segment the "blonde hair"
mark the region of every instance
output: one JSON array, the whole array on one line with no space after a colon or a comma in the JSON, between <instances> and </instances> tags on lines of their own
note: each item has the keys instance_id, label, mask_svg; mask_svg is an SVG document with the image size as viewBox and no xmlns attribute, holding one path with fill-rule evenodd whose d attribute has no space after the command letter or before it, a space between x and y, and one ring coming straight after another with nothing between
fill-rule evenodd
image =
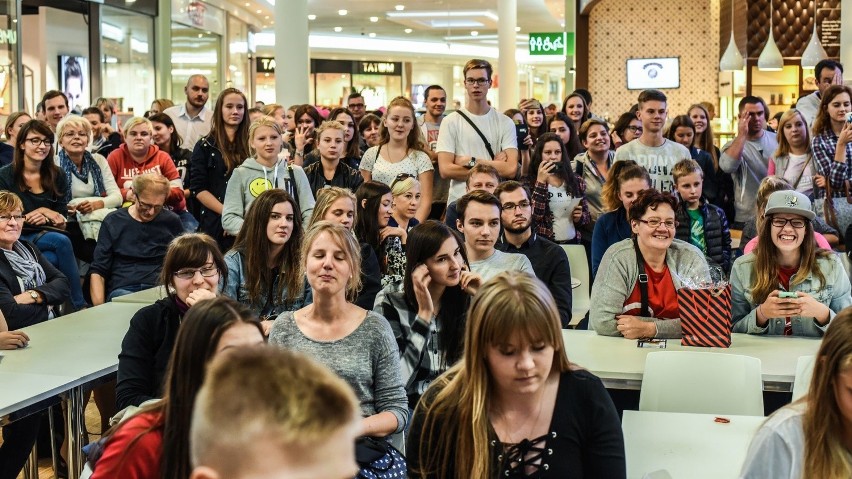
<instances>
[{"instance_id":1,"label":"blonde hair","mask_svg":"<svg viewBox=\"0 0 852 479\"><path fill-rule=\"evenodd\" d=\"M318 189L316 196L316 201L309 224L307 225L306 229L311 229L318 221L323 221L332 204L341 198L347 198L351 200L353 208L353 226L357 217L357 200L352 191L347 188L336 187L335 186Z\"/></svg>"},{"instance_id":2,"label":"blonde hair","mask_svg":"<svg viewBox=\"0 0 852 479\"><path fill-rule=\"evenodd\" d=\"M341 122L334 120L328 120L323 122L315 131L315 138L319 139L321 136L321 134L327 130L337 130L343 133L344 137L346 133L347 128L343 126Z\"/></svg>"},{"instance_id":3,"label":"blonde hair","mask_svg":"<svg viewBox=\"0 0 852 479\"><path fill-rule=\"evenodd\" d=\"M779 120L777 128L777 135L776 135L778 147L773 156L776 158L789 155L791 147L783 131L786 124L793 121L797 115L804 122L805 142L809 151L810 151L811 135L810 129L805 118L798 109L793 108L784 112Z\"/></svg>"},{"instance_id":4,"label":"blonde hair","mask_svg":"<svg viewBox=\"0 0 852 479\"><path fill-rule=\"evenodd\" d=\"M135 116L128 119L124 124L124 131L127 132L139 125L146 125L149 131L149 132L153 133L153 126L151 122L146 118Z\"/></svg>"},{"instance_id":5,"label":"blonde hair","mask_svg":"<svg viewBox=\"0 0 852 479\"><path fill-rule=\"evenodd\" d=\"M251 144L258 129L262 127L268 127L273 129L281 136L283 133L279 124L272 117L264 115L251 123L248 132L248 142L249 154L255 157L256 151L251 145ZM282 145L283 143L283 137L282 139Z\"/></svg>"},{"instance_id":6,"label":"blonde hair","mask_svg":"<svg viewBox=\"0 0 852 479\"><path fill-rule=\"evenodd\" d=\"M268 104L260 108L260 111L266 116L270 116L270 117L274 116L275 112L280 109L284 109L283 105L279 104L271 103L273 104Z\"/></svg>"},{"instance_id":7,"label":"blonde hair","mask_svg":"<svg viewBox=\"0 0 852 479\"><path fill-rule=\"evenodd\" d=\"M640 179L645 180L649 188L651 187L651 180L648 171L642 166L632 160L623 160L614 163L608 173L607 180L603 186L601 192L603 203L607 211L614 211L621 207L623 203L619 198L621 186L624 182L634 179Z\"/></svg>"},{"instance_id":8,"label":"blonde hair","mask_svg":"<svg viewBox=\"0 0 852 479\"><path fill-rule=\"evenodd\" d=\"M193 466L207 466L217 471L221 477L236 477L254 461L263 459L251 452L251 444L257 441L271 443L278 450L293 457L321 443L341 429L357 425L360 418L360 408L357 398L346 382L326 367L298 352L266 346L238 349L214 359L196 398L190 431L190 456Z\"/></svg>"},{"instance_id":9,"label":"blonde hair","mask_svg":"<svg viewBox=\"0 0 852 479\"><path fill-rule=\"evenodd\" d=\"M133 190L137 197L149 190L155 193L165 195L167 198L171 190L171 186L168 179L159 173L145 173L136 176L133 178L132 183Z\"/></svg>"},{"instance_id":10,"label":"blonde hair","mask_svg":"<svg viewBox=\"0 0 852 479\"><path fill-rule=\"evenodd\" d=\"M415 186L420 188L420 182L414 177L408 177L401 180L394 180L391 185L391 193L394 197L402 195L413 189Z\"/></svg>"},{"instance_id":11,"label":"blonde hair","mask_svg":"<svg viewBox=\"0 0 852 479\"><path fill-rule=\"evenodd\" d=\"M672 170L672 174L675 184L683 177L697 172L703 179L703 171L698 163L692 159L684 159L675 164Z\"/></svg>"},{"instance_id":12,"label":"blonde hair","mask_svg":"<svg viewBox=\"0 0 852 479\"><path fill-rule=\"evenodd\" d=\"M22 201L18 195L7 190L0 190L0 213L10 213L16 210L20 210L23 211L23 205Z\"/></svg>"},{"instance_id":13,"label":"blonde hair","mask_svg":"<svg viewBox=\"0 0 852 479\"><path fill-rule=\"evenodd\" d=\"M532 275L516 271L500 273L481 286L470 305L465 332L463 359L435 381L424 397L417 405L414 415L423 416L419 450L420 464L418 470L411 470L412 477L446 479L460 477L494 477L490 455L482 452L490 450L488 432L490 427L488 418L489 402L493 397L494 386L485 358L489 348L505 344L516 335L528 343L542 342L554 348L553 369L563 373L573 368L564 351L559 315L552 296L544 284ZM451 463L455 463L455 470L447 470ZM450 449L447 444L456 444Z\"/></svg>"},{"instance_id":14,"label":"blonde hair","mask_svg":"<svg viewBox=\"0 0 852 479\"><path fill-rule=\"evenodd\" d=\"M170 99L164 98L159 98L161 99L156 99L151 103L157 105L159 109L160 114L161 113L166 109L171 107L174 106L174 102Z\"/></svg>"},{"instance_id":15,"label":"blonde hair","mask_svg":"<svg viewBox=\"0 0 852 479\"><path fill-rule=\"evenodd\" d=\"M361 288L361 254L360 245L352 232L341 225L330 221L323 220L315 222L304 234L301 247L301 256L299 272L299 276L303 278L307 277L306 265L312 245L322 234L327 233L336 244L343 249L346 256L346 261L350 268L350 276L346 284L346 292L347 300L354 301Z\"/></svg>"},{"instance_id":16,"label":"blonde hair","mask_svg":"<svg viewBox=\"0 0 852 479\"><path fill-rule=\"evenodd\" d=\"M90 138L93 130L90 122L82 116L72 115L68 115L59 122L56 129L56 134L58 141L61 141L66 129L71 128L76 128L83 129Z\"/></svg>"}]
</instances>

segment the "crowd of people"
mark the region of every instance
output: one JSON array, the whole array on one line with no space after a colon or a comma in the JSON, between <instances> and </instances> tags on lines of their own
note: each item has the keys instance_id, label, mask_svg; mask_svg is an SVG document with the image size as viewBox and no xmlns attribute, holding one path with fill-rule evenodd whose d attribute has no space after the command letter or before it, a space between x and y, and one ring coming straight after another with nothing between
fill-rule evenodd
<instances>
[{"instance_id":1,"label":"crowd of people","mask_svg":"<svg viewBox=\"0 0 852 479\"><path fill-rule=\"evenodd\" d=\"M795 472L809 467L824 477L850 477L852 359L852 285L836 250L852 237L843 207L852 173L852 89L842 84L843 65L828 59L815 67L819 90L779 117L776 133L767 129L769 110L760 96L741 99L734 138L719 148L714 144L711 109L699 102L674 116L663 91L644 90L613 126L592 112L592 95L582 88L567 96L558 112L530 98L501 114L487 101L494 71L486 60L470 60L463 67L465 98L460 108L447 114L447 92L437 84L425 89L425 112L419 117L408 98L394 97L382 111L368 113L360 93L325 115L312 105L250 105L243 91L225 88L209 109L209 83L202 74L189 77L183 102L155 99L146 115L117 124L114 104L102 98L76 116L62 91L47 91L33 117L22 111L8 116L0 159L0 348L26 348L30 339L22 328L160 285L166 296L135 313L122 343L116 383L95 390L104 435L88 456L94 477L253 477L248 472L292 467L312 477L350 477L358 471L350 446L360 437L406 446L409 477L625 477L624 442L615 406L598 378L569 361L560 331L573 323L571 268L589 268L593 303L582 323L599 334L630 339L682 337L677 292L722 272L731 281L733 332L824 338L809 397L770 418L751 449L779 461L747 460L745 477L799 477ZM4 427L0 458L0 479L16 478L36 437L40 416L34 415ZM564 244L585 248L588 265L570 265ZM105 422L120 409L128 419L111 429ZM740 249L732 247L732 230L744 234ZM830 421L813 411L831 410Z\"/></svg>"}]
</instances>

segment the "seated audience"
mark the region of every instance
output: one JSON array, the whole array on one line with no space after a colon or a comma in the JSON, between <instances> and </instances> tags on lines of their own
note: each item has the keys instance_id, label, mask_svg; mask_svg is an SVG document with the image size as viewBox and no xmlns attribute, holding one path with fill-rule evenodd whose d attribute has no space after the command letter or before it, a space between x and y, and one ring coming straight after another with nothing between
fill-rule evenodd
<instances>
[{"instance_id":1,"label":"seated audience","mask_svg":"<svg viewBox=\"0 0 852 479\"><path fill-rule=\"evenodd\" d=\"M208 363L215 357L228 356L231 350L256 346L263 343L261 328L257 320L248 309L229 298L220 297L200 302L187 313L179 326L162 385L162 399L144 406L130 418L123 421L106 434L100 450L89 455L89 463L93 470L92 479L132 478L137 479L155 479L163 477L188 477L191 471L189 438L192 413L196 396L204 380Z\"/></svg>"},{"instance_id":2,"label":"seated audience","mask_svg":"<svg viewBox=\"0 0 852 479\"><path fill-rule=\"evenodd\" d=\"M20 237L36 246L43 253L45 258L67 278L70 289L70 302L75 310L84 308L88 306L83 294L79 271L71 241L65 233L68 209L65 199L65 194L69 187L66 182L66 177L53 162L53 149L54 133L47 124L38 120L31 120L23 125L18 133L17 142L20 146L16 149L13 163L0 168L0 189L13 193L21 200L24 222L19 225L22 229L19 233Z\"/></svg>"},{"instance_id":3,"label":"seated audience","mask_svg":"<svg viewBox=\"0 0 852 479\"><path fill-rule=\"evenodd\" d=\"M0 166L5 166L12 163L14 156L14 152L17 147L17 135L21 127L32 119L29 114L23 111L18 111L9 115L4 126L4 136L6 141L0 144Z\"/></svg>"},{"instance_id":4,"label":"seated audience","mask_svg":"<svg viewBox=\"0 0 852 479\"><path fill-rule=\"evenodd\" d=\"M148 119L152 122L153 131L152 142L171 157L183 183L184 193L187 203L187 208L194 216L197 215L197 202L195 201L189 188L190 182L190 166L192 151L183 147L183 140L179 133L175 130L175 124L170 116L162 113L151 115Z\"/></svg>"},{"instance_id":5,"label":"seated audience","mask_svg":"<svg viewBox=\"0 0 852 479\"><path fill-rule=\"evenodd\" d=\"M592 278L596 277L597 271L604 255L610 246L620 241L631 237L633 232L629 222L631 205L640 192L650 188L650 177L646 169L631 160L614 163L601 193L605 207L609 211L601 215L595 225L591 246L591 268Z\"/></svg>"},{"instance_id":6,"label":"seated audience","mask_svg":"<svg viewBox=\"0 0 852 479\"><path fill-rule=\"evenodd\" d=\"M852 448L849 438L852 433L852 409L850 403L852 392L852 310L846 309L838 314L823 338L815 361L813 373L806 396L772 414L757 432L751 443L739 478L747 479L796 479L800 478L843 479L852 477Z\"/></svg>"},{"instance_id":7,"label":"seated audience","mask_svg":"<svg viewBox=\"0 0 852 479\"><path fill-rule=\"evenodd\" d=\"M251 124L249 128L249 144L252 155L233 170L227 185L222 213L222 226L228 234L235 236L240 232L246 212L252 203L262 192L273 189L282 189L290 194L296 201L295 213L300 215L304 224L309 220L314 206L314 197L302 167L290 165L277 158L283 144L282 135L279 125L270 117L264 117Z\"/></svg>"},{"instance_id":8,"label":"seated audience","mask_svg":"<svg viewBox=\"0 0 852 479\"><path fill-rule=\"evenodd\" d=\"M348 130L339 121L327 121L322 123L316 131L318 141L315 158L304 170L309 182L312 191L315 197L320 189L331 186L343 187L355 191L363 182L363 178L359 172L342 159L347 145L344 140ZM357 142L354 146L357 150Z\"/></svg>"},{"instance_id":9,"label":"seated audience","mask_svg":"<svg viewBox=\"0 0 852 479\"><path fill-rule=\"evenodd\" d=\"M648 189L640 192L630 208L630 221L633 237L616 243L606 251L592 287L591 296L590 324L599 335L622 336L627 339L652 338L681 338L680 315L676 291L684 286L684 279L699 282L709 279L708 266L702 253L696 247L675 238L677 199L670 194ZM641 275L647 276L647 282L640 282Z\"/></svg>"},{"instance_id":10,"label":"seated audience","mask_svg":"<svg viewBox=\"0 0 852 479\"><path fill-rule=\"evenodd\" d=\"M402 291L397 291L393 288L382 291L376 301L375 312L380 314L388 320L394 333L401 358L402 377L406 387L409 409L413 410L422 395L431 382L460 359L463 352L463 339L466 314L470 296L474 295L481 284L481 278L467 269L467 258L459 236L442 223L431 219L412 229L406 253L408 260Z\"/></svg>"},{"instance_id":11,"label":"seated audience","mask_svg":"<svg viewBox=\"0 0 852 479\"><path fill-rule=\"evenodd\" d=\"M190 431L190 457L194 468L188 479L242 479L283 477L329 479L353 478L358 472L354 444L360 433L359 404L350 387L330 370L303 355L273 348L260 347L237 351L214 361L198 394Z\"/></svg>"},{"instance_id":12,"label":"seated audience","mask_svg":"<svg viewBox=\"0 0 852 479\"><path fill-rule=\"evenodd\" d=\"M459 217L457 221L457 229L464 235L465 247L471 271L477 273L486 281L501 272L515 270L535 274L529 259L521 254L507 253L497 250L495 246L500 234L502 205L499 199L492 194L481 190L476 190L461 197L457 202Z\"/></svg>"},{"instance_id":13,"label":"seated audience","mask_svg":"<svg viewBox=\"0 0 852 479\"><path fill-rule=\"evenodd\" d=\"M672 171L675 187L680 199L676 215L678 225L676 231L676 238L689 243L701 250L709 264L721 267L723 272L727 274L731 267L731 240L729 228L726 216L722 209L709 203L703 195L703 187L704 171L695 160L687 159L676 164Z\"/></svg>"},{"instance_id":14,"label":"seated audience","mask_svg":"<svg viewBox=\"0 0 852 479\"><path fill-rule=\"evenodd\" d=\"M465 193L480 190L493 194L501 180L498 172L493 166L478 163L469 170L465 183ZM453 230L458 231L457 226L458 213L456 200L448 204L445 216L445 223Z\"/></svg>"},{"instance_id":15,"label":"seated audience","mask_svg":"<svg viewBox=\"0 0 852 479\"><path fill-rule=\"evenodd\" d=\"M178 215L163 209L171 187L169 181L160 174L148 173L134 177L132 187L135 192L136 202L129 207L120 209L107 215L102 224L99 234L93 262L90 267L91 277L90 292L93 305L99 305L118 296L152 288L156 285L167 249L172 240L184 231Z\"/></svg>"},{"instance_id":16,"label":"seated audience","mask_svg":"<svg viewBox=\"0 0 852 479\"><path fill-rule=\"evenodd\" d=\"M552 298L542 282L526 274L509 271L496 276L481 287L472 302L465 331L465 351L461 360L434 382L416 408L407 445L408 466L411 478L501 477L626 478L624 444L618 414L601 381L594 375L570 363L564 349L557 311Z\"/></svg>"},{"instance_id":17,"label":"seated audience","mask_svg":"<svg viewBox=\"0 0 852 479\"><path fill-rule=\"evenodd\" d=\"M17 478L23 469L31 453L39 432L42 414L30 414L24 417L12 420L2 427L2 444L0 444L0 478ZM8 331L8 324L0 311L0 351L18 349L27 347L29 343L29 336L23 331Z\"/></svg>"},{"instance_id":18,"label":"seated audience","mask_svg":"<svg viewBox=\"0 0 852 479\"><path fill-rule=\"evenodd\" d=\"M360 186L356 192L357 208L354 231L356 237L370 245L378 259L381 273L381 283L383 287L390 284L401 285L406 265L406 259L401 239L401 229L388 226L391 216L393 199L390 187L383 183L372 181L367 181Z\"/></svg>"},{"instance_id":19,"label":"seated audience","mask_svg":"<svg viewBox=\"0 0 852 479\"><path fill-rule=\"evenodd\" d=\"M578 229L590 223L590 213L584 197L585 183L582 178L578 178L571 166L567 151L559 138L554 133L544 133L534 147L530 167L530 179L534 178L534 183L528 186L531 191L532 215L538 235L561 244L580 244L581 235Z\"/></svg>"},{"instance_id":20,"label":"seated audience","mask_svg":"<svg viewBox=\"0 0 852 479\"><path fill-rule=\"evenodd\" d=\"M816 337L822 336L832 318L842 309L852 305L852 287L845 269L833 253L818 247L815 243L811 221L814 217L810 201L804 194L794 191L778 191L769 196L755 251L737 259L731 271L733 332L756 334L809 336Z\"/></svg>"},{"instance_id":21,"label":"seated audience","mask_svg":"<svg viewBox=\"0 0 852 479\"><path fill-rule=\"evenodd\" d=\"M94 154L98 154L106 158L124 142L123 138L121 134L113 129L110 123L106 122L104 112L96 106L82 109L81 116L90 123L92 130L92 142L88 149Z\"/></svg>"},{"instance_id":22,"label":"seated audience","mask_svg":"<svg viewBox=\"0 0 852 479\"><path fill-rule=\"evenodd\" d=\"M404 386L400 373L399 355L392 330L387 320L377 313L364 310L348 301L358 289L360 260L359 255L360 248L352 233L336 223L320 221L306 232L301 251L301 271L306 277L313 291L313 304L293 312L284 312L274 321L269 339L270 344L306 353L332 369L352 387L361 404L361 435L380 438L403 431L409 416Z\"/></svg>"},{"instance_id":23,"label":"seated audience","mask_svg":"<svg viewBox=\"0 0 852 479\"><path fill-rule=\"evenodd\" d=\"M0 309L0 350L11 350L23 348L27 346L29 342L29 336L22 330L9 331L8 325L2 312Z\"/></svg>"},{"instance_id":24,"label":"seated audience","mask_svg":"<svg viewBox=\"0 0 852 479\"><path fill-rule=\"evenodd\" d=\"M401 241L405 246L409 230L421 223L416 219L416 214L422 201L420 182L414 177L404 173L399 175L390 185L393 198L391 217L388 222L389 228L399 228Z\"/></svg>"},{"instance_id":25,"label":"seated audience","mask_svg":"<svg viewBox=\"0 0 852 479\"><path fill-rule=\"evenodd\" d=\"M272 189L261 193L249 208L243 225L232 249L225 256L229 277L223 283L222 293L248 306L261 320L267 334L273 320L282 312L299 309L311 302L311 288L305 288L303 278L298 275L299 255L303 233L301 220L296 213L297 207L294 199L282 189Z\"/></svg>"},{"instance_id":26,"label":"seated audience","mask_svg":"<svg viewBox=\"0 0 852 479\"><path fill-rule=\"evenodd\" d=\"M106 214L121 206L122 196L105 158L97 153L92 154L87 149L91 135L91 124L83 118L71 115L63 119L57 126L58 143L59 147L55 161L68 186L64 193L64 200L68 205L69 220L66 228L77 258L88 263L93 260L99 226Z\"/></svg>"},{"instance_id":27,"label":"seated audience","mask_svg":"<svg viewBox=\"0 0 852 479\"><path fill-rule=\"evenodd\" d=\"M561 247L532 231L532 207L527 189L519 183L511 180L500 184L495 192L501 204L501 223L503 232L496 247L502 252L523 254L528 258L537 277L546 285L553 296L558 310L562 327L567 329L572 317L572 299L571 270L566 252Z\"/></svg>"},{"instance_id":28,"label":"seated audience","mask_svg":"<svg viewBox=\"0 0 852 479\"><path fill-rule=\"evenodd\" d=\"M315 223L325 220L339 224L352 232L356 221L357 201L355 195L348 189L336 187L328 187L319 191L310 223L306 229L310 229ZM381 273L376 253L372 247L366 242L359 240L361 256L361 287L354 301L355 304L364 309L372 309L374 305L376 296L381 289Z\"/></svg>"},{"instance_id":29,"label":"seated audience","mask_svg":"<svg viewBox=\"0 0 852 479\"><path fill-rule=\"evenodd\" d=\"M118 374L116 389L117 407L121 409L130 406L138 406L144 402L161 396L169 359L172 353L179 327L188 310L203 300L216 297L219 281L225 281L228 276L224 260L214 240L205 234L187 234L177 238L170 244L164 260L159 283L167 289L167 296L139 310L131 319L129 328L124 337L119 355Z\"/></svg>"}]
</instances>

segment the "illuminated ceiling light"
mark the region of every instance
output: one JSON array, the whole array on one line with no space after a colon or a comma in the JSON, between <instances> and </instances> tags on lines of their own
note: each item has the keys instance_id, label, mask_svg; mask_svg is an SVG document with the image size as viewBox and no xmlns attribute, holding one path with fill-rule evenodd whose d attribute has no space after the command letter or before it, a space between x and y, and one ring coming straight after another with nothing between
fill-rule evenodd
<instances>
[{"instance_id":1,"label":"illuminated ceiling light","mask_svg":"<svg viewBox=\"0 0 852 479\"><path fill-rule=\"evenodd\" d=\"M475 37L479 35L479 32L477 31L471 31L470 34L471 36Z\"/></svg>"},{"instance_id":2,"label":"illuminated ceiling light","mask_svg":"<svg viewBox=\"0 0 852 479\"><path fill-rule=\"evenodd\" d=\"M406 34L408 34L412 33L413 30L411 28L407 28L404 30Z\"/></svg>"},{"instance_id":3,"label":"illuminated ceiling light","mask_svg":"<svg viewBox=\"0 0 852 479\"><path fill-rule=\"evenodd\" d=\"M256 12L257 14L261 14L262 12L262 10L261 9L257 9Z\"/></svg>"},{"instance_id":4,"label":"illuminated ceiling light","mask_svg":"<svg viewBox=\"0 0 852 479\"><path fill-rule=\"evenodd\" d=\"M339 33L340 32L344 29L343 28L339 26L335 27L334 26L334 31Z\"/></svg>"},{"instance_id":5,"label":"illuminated ceiling light","mask_svg":"<svg viewBox=\"0 0 852 479\"><path fill-rule=\"evenodd\" d=\"M405 8L405 6L403 5L396 5L395 8L396 11L403 11Z\"/></svg>"},{"instance_id":6,"label":"illuminated ceiling light","mask_svg":"<svg viewBox=\"0 0 852 479\"><path fill-rule=\"evenodd\" d=\"M375 38L376 37L376 33L372 32L367 35L371 38Z\"/></svg>"},{"instance_id":7,"label":"illuminated ceiling light","mask_svg":"<svg viewBox=\"0 0 852 479\"><path fill-rule=\"evenodd\" d=\"M814 13L813 17L814 21L814 26L812 35L807 47L802 54L801 63L802 68L809 69L815 68L815 67L818 62L827 58L827 54L822 45L817 35L816 8L816 4L814 4Z\"/></svg>"},{"instance_id":8,"label":"illuminated ceiling light","mask_svg":"<svg viewBox=\"0 0 852 479\"><path fill-rule=\"evenodd\" d=\"M337 11L340 16L346 16L348 13L349 12L345 9L341 9Z\"/></svg>"},{"instance_id":9,"label":"illuminated ceiling light","mask_svg":"<svg viewBox=\"0 0 852 479\"><path fill-rule=\"evenodd\" d=\"M368 19L372 22L375 23L379 21L379 17L373 16Z\"/></svg>"},{"instance_id":10,"label":"illuminated ceiling light","mask_svg":"<svg viewBox=\"0 0 852 479\"><path fill-rule=\"evenodd\" d=\"M779 49L774 39L772 12L772 6L770 3L770 25L768 39L758 59L758 69L764 71L781 71L783 68L783 58Z\"/></svg>"},{"instance_id":11,"label":"illuminated ceiling light","mask_svg":"<svg viewBox=\"0 0 852 479\"><path fill-rule=\"evenodd\" d=\"M734 35L734 5L732 1L732 6L731 11L732 15L731 20L731 30L730 39L727 47L720 60L719 71L742 71L745 65L743 58L736 43Z\"/></svg>"},{"instance_id":12,"label":"illuminated ceiling light","mask_svg":"<svg viewBox=\"0 0 852 479\"><path fill-rule=\"evenodd\" d=\"M250 3L248 2L246 2L245 5L245 7L250 7Z\"/></svg>"},{"instance_id":13,"label":"illuminated ceiling light","mask_svg":"<svg viewBox=\"0 0 852 479\"><path fill-rule=\"evenodd\" d=\"M521 31L521 27L517 26L516 25L515 30L516 32L520 32Z\"/></svg>"},{"instance_id":14,"label":"illuminated ceiling light","mask_svg":"<svg viewBox=\"0 0 852 479\"><path fill-rule=\"evenodd\" d=\"M308 17L308 19L312 21L317 19L315 18L317 18L315 14L309 14Z\"/></svg>"}]
</instances>

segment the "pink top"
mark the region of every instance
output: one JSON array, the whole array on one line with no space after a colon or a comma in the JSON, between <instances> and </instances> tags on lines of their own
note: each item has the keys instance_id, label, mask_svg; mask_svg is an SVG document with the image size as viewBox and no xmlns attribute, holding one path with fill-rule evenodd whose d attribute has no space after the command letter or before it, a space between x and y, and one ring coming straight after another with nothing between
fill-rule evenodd
<instances>
[{"instance_id":1,"label":"pink top","mask_svg":"<svg viewBox=\"0 0 852 479\"><path fill-rule=\"evenodd\" d=\"M814 236L818 246L821 248L831 251L832 247L823 235L814 231ZM751 252L756 248L758 241L758 237L753 237L747 244L744 249L744 254L747 254Z\"/></svg>"}]
</instances>

